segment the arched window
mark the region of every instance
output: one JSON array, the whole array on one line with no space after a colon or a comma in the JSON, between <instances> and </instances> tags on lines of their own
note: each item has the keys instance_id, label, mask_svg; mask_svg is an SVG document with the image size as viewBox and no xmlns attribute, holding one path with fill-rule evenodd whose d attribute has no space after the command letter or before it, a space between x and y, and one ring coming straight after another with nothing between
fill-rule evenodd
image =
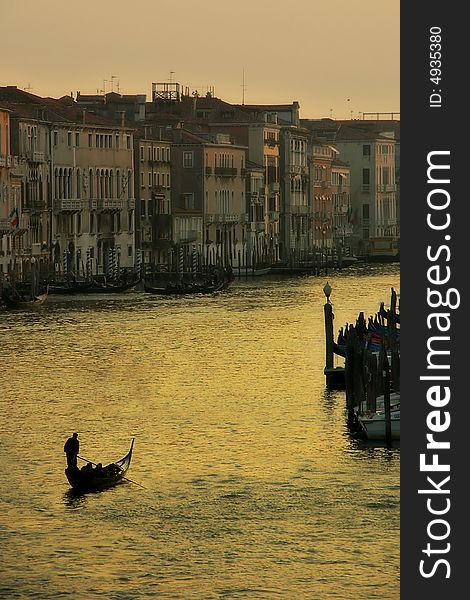
<instances>
[{"instance_id":1,"label":"arched window","mask_svg":"<svg viewBox=\"0 0 470 600\"><path fill-rule=\"evenodd\" d=\"M109 179L109 194L110 198L113 198L114 196L114 191L113 176L113 172L114 171L110 170Z\"/></svg>"},{"instance_id":2,"label":"arched window","mask_svg":"<svg viewBox=\"0 0 470 600\"><path fill-rule=\"evenodd\" d=\"M93 170L91 169L89 169L89 180L88 184L89 192L89 197L90 199L94 198L94 183Z\"/></svg>"},{"instance_id":3,"label":"arched window","mask_svg":"<svg viewBox=\"0 0 470 600\"><path fill-rule=\"evenodd\" d=\"M63 173L61 167L59 170L59 191L58 198L61 199L63 198Z\"/></svg>"},{"instance_id":4,"label":"arched window","mask_svg":"<svg viewBox=\"0 0 470 600\"><path fill-rule=\"evenodd\" d=\"M109 198L109 174L108 170L105 170L104 189L104 194L105 198ZM107 136L105 136L106 141L107 140Z\"/></svg>"},{"instance_id":5,"label":"arched window","mask_svg":"<svg viewBox=\"0 0 470 600\"><path fill-rule=\"evenodd\" d=\"M101 185L100 171L97 168L96 173L96 198L101 198L102 196L100 195Z\"/></svg>"},{"instance_id":6,"label":"arched window","mask_svg":"<svg viewBox=\"0 0 470 600\"><path fill-rule=\"evenodd\" d=\"M59 198L59 177L58 170L59 169L55 168L54 173L54 198L57 199Z\"/></svg>"},{"instance_id":7,"label":"arched window","mask_svg":"<svg viewBox=\"0 0 470 600\"><path fill-rule=\"evenodd\" d=\"M129 169L127 176L127 196L129 200L131 197L131 188L132 188L131 184L132 178L131 172Z\"/></svg>"},{"instance_id":8,"label":"arched window","mask_svg":"<svg viewBox=\"0 0 470 600\"><path fill-rule=\"evenodd\" d=\"M77 169L76 174L76 195L78 199L81 198L81 176L80 171L81 170Z\"/></svg>"},{"instance_id":9,"label":"arched window","mask_svg":"<svg viewBox=\"0 0 470 600\"><path fill-rule=\"evenodd\" d=\"M100 173L100 196L101 198L105 198L105 176L103 168Z\"/></svg>"},{"instance_id":10,"label":"arched window","mask_svg":"<svg viewBox=\"0 0 470 600\"><path fill-rule=\"evenodd\" d=\"M73 182L72 169L69 169L68 172L68 197L71 198L73 197Z\"/></svg>"},{"instance_id":11,"label":"arched window","mask_svg":"<svg viewBox=\"0 0 470 600\"><path fill-rule=\"evenodd\" d=\"M120 172L121 171L117 170L116 177L116 197L119 198L121 197L121 179Z\"/></svg>"}]
</instances>

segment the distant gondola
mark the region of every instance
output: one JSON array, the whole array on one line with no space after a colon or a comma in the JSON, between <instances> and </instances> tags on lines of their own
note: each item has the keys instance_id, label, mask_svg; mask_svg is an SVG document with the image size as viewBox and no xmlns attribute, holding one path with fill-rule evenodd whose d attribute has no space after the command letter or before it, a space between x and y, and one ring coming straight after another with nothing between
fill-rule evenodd
<instances>
[{"instance_id":1,"label":"distant gondola","mask_svg":"<svg viewBox=\"0 0 470 600\"><path fill-rule=\"evenodd\" d=\"M152 294L161 295L183 295L206 294L214 293L222 290L229 286L229 281L223 281L216 284L186 283L179 284L177 283L170 283L163 287L154 287L144 284L145 291Z\"/></svg>"},{"instance_id":2,"label":"distant gondola","mask_svg":"<svg viewBox=\"0 0 470 600\"><path fill-rule=\"evenodd\" d=\"M7 308L14 309L29 309L38 307L44 304L48 295L48 289L46 289L45 293L37 295L30 295L29 297L25 294L15 289L4 289L1 297Z\"/></svg>"},{"instance_id":3,"label":"distant gondola","mask_svg":"<svg viewBox=\"0 0 470 600\"><path fill-rule=\"evenodd\" d=\"M140 279L135 279L130 282L122 283L103 283L96 281L87 281L73 282L50 286L50 293L56 295L96 294L101 294L120 293L130 291L139 283Z\"/></svg>"},{"instance_id":4,"label":"distant gondola","mask_svg":"<svg viewBox=\"0 0 470 600\"><path fill-rule=\"evenodd\" d=\"M54 284L49 286L49 293L55 295L70 295L82 293L92 287L95 284L91 281L82 281L78 282L67 282L60 284Z\"/></svg>"},{"instance_id":5,"label":"distant gondola","mask_svg":"<svg viewBox=\"0 0 470 600\"><path fill-rule=\"evenodd\" d=\"M103 283L97 282L93 282L91 286L84 289L77 293L92 294L96 294L101 293L105 294L112 293L120 293L130 291L140 282L140 278L129 282L118 284Z\"/></svg>"},{"instance_id":6,"label":"distant gondola","mask_svg":"<svg viewBox=\"0 0 470 600\"><path fill-rule=\"evenodd\" d=\"M72 488L78 491L91 491L103 489L114 486L123 480L126 473L130 465L134 443L134 439L132 439L130 450L123 458L110 464L103 468L103 473L99 476L95 468L88 472L81 469L65 469L66 476Z\"/></svg>"}]
</instances>

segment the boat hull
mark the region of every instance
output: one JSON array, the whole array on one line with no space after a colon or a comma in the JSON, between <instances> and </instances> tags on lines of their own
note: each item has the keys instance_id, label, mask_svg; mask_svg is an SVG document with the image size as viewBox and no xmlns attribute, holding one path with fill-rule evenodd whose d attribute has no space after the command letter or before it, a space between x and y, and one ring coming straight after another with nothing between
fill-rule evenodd
<instances>
[{"instance_id":1,"label":"boat hull","mask_svg":"<svg viewBox=\"0 0 470 600\"><path fill-rule=\"evenodd\" d=\"M177 287L179 286L168 286L164 288L153 287L146 285L144 287L145 292L157 295L172 296L207 294L211 294L222 290L229 286L229 282L222 282L221 284L214 286L197 286L199 285Z\"/></svg>"},{"instance_id":2,"label":"boat hull","mask_svg":"<svg viewBox=\"0 0 470 600\"><path fill-rule=\"evenodd\" d=\"M386 432L385 413L376 413L370 417L372 418L367 418L359 416L358 419L361 426L364 432L365 437L369 440L386 440ZM391 416L391 438L394 440L400 440L400 411L392 411Z\"/></svg>"}]
</instances>

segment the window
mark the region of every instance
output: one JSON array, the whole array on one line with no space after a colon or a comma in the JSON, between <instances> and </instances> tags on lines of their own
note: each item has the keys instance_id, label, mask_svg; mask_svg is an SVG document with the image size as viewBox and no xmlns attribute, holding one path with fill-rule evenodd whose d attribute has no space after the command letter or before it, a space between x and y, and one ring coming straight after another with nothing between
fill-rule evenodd
<instances>
[{"instance_id":1,"label":"window","mask_svg":"<svg viewBox=\"0 0 470 600\"><path fill-rule=\"evenodd\" d=\"M363 185L369 185L370 183L370 169L366 168L364 169L363 170L363 176L362 181Z\"/></svg>"},{"instance_id":2,"label":"window","mask_svg":"<svg viewBox=\"0 0 470 600\"><path fill-rule=\"evenodd\" d=\"M131 149L131 136L127 135L126 138L126 143L127 149Z\"/></svg>"},{"instance_id":3,"label":"window","mask_svg":"<svg viewBox=\"0 0 470 600\"><path fill-rule=\"evenodd\" d=\"M140 161L144 161L144 146L140 146Z\"/></svg>"},{"instance_id":4,"label":"window","mask_svg":"<svg viewBox=\"0 0 470 600\"><path fill-rule=\"evenodd\" d=\"M185 194L184 195L184 207L187 211L188 210L194 209L194 194L192 193L187 193Z\"/></svg>"},{"instance_id":5,"label":"window","mask_svg":"<svg viewBox=\"0 0 470 600\"><path fill-rule=\"evenodd\" d=\"M67 144L68 146L72 146L72 132L68 132L67 135Z\"/></svg>"},{"instance_id":6,"label":"window","mask_svg":"<svg viewBox=\"0 0 470 600\"><path fill-rule=\"evenodd\" d=\"M78 147L80 146L80 136L79 132L76 132L75 135L75 146Z\"/></svg>"},{"instance_id":7,"label":"window","mask_svg":"<svg viewBox=\"0 0 470 600\"><path fill-rule=\"evenodd\" d=\"M88 134L88 147L92 147L92 134Z\"/></svg>"},{"instance_id":8,"label":"window","mask_svg":"<svg viewBox=\"0 0 470 600\"><path fill-rule=\"evenodd\" d=\"M128 257L132 257L132 247L130 244L128 247Z\"/></svg>"},{"instance_id":9,"label":"window","mask_svg":"<svg viewBox=\"0 0 470 600\"><path fill-rule=\"evenodd\" d=\"M57 146L58 144L58 133L59 132L55 131L53 133L53 142L54 146Z\"/></svg>"},{"instance_id":10,"label":"window","mask_svg":"<svg viewBox=\"0 0 470 600\"><path fill-rule=\"evenodd\" d=\"M119 134L116 134L115 137L115 146L118 150L119 148Z\"/></svg>"},{"instance_id":11,"label":"window","mask_svg":"<svg viewBox=\"0 0 470 600\"><path fill-rule=\"evenodd\" d=\"M141 202L141 216L145 216L146 214L146 203L145 199L142 199Z\"/></svg>"},{"instance_id":12,"label":"window","mask_svg":"<svg viewBox=\"0 0 470 600\"><path fill-rule=\"evenodd\" d=\"M369 204L363 204L363 208L362 215L363 219L369 219Z\"/></svg>"},{"instance_id":13,"label":"window","mask_svg":"<svg viewBox=\"0 0 470 600\"><path fill-rule=\"evenodd\" d=\"M194 153L191 151L187 151L189 152L183 152L183 168L193 168L194 157Z\"/></svg>"},{"instance_id":14,"label":"window","mask_svg":"<svg viewBox=\"0 0 470 600\"><path fill-rule=\"evenodd\" d=\"M371 147L368 143L367 145L363 145L363 156L370 156L371 154Z\"/></svg>"}]
</instances>

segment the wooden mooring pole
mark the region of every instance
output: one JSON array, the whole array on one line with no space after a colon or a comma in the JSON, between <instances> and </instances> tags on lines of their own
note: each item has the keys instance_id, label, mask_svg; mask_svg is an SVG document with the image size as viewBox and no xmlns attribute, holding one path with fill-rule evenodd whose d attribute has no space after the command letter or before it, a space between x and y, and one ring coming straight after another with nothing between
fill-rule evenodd
<instances>
[{"instance_id":1,"label":"wooden mooring pole","mask_svg":"<svg viewBox=\"0 0 470 600\"><path fill-rule=\"evenodd\" d=\"M384 402L385 424L385 436L387 447L391 447L392 436L391 429L391 421L390 398L390 372L388 359L386 350L384 348L381 366L382 370L384 389Z\"/></svg>"}]
</instances>

